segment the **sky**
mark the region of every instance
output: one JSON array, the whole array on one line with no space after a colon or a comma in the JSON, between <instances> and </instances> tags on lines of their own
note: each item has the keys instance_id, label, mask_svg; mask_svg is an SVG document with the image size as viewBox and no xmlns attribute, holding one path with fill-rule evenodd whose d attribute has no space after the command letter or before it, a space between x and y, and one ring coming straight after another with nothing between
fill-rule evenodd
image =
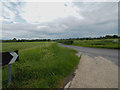
<instances>
[{"instance_id":1,"label":"sky","mask_svg":"<svg viewBox=\"0 0 120 90\"><path fill-rule=\"evenodd\" d=\"M2 39L11 39L15 38L20 39L41 39L45 38L48 39L69 38L73 38L92 37L97 37L106 35L111 34L109 35L118 34L118 3L116 2L20 2L12 2L6 1L8 2L2 2L2 9L0 9L2 13L2 15L0 15L0 23L2 23Z\"/></svg>"}]
</instances>

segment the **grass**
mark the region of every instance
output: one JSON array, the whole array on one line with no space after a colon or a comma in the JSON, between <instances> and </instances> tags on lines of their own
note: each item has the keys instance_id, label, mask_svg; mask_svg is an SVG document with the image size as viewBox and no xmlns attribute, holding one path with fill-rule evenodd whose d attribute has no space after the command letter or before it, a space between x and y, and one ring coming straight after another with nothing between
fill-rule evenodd
<instances>
[{"instance_id":1,"label":"grass","mask_svg":"<svg viewBox=\"0 0 120 90\"><path fill-rule=\"evenodd\" d=\"M10 87L15 88L59 88L65 77L66 77L71 74L74 68L78 63L79 62L79 58L75 55L76 51L63 47L58 46L58 44L54 42L33 42L16 42L14 43L3 43L3 52L10 50L8 49L15 50L19 49L19 61L12 64L12 82L10 86L8 86L7 82L8 80L8 65L2 67L2 82L3 88Z\"/></svg>"},{"instance_id":2,"label":"grass","mask_svg":"<svg viewBox=\"0 0 120 90\"><path fill-rule=\"evenodd\" d=\"M98 48L105 48L118 49L119 48L119 44L118 39L101 39L97 40L74 40L74 42L70 45L79 46L87 47Z\"/></svg>"}]
</instances>

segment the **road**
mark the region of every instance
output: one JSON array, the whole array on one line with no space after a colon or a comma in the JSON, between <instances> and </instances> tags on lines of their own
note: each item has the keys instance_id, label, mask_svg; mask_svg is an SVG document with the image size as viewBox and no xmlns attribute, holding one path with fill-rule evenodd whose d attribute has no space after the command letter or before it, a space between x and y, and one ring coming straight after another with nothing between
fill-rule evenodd
<instances>
[{"instance_id":1,"label":"road","mask_svg":"<svg viewBox=\"0 0 120 90\"><path fill-rule=\"evenodd\" d=\"M118 50L116 49L108 49L96 48L92 48L77 46L66 45L59 43L58 43L60 46L65 47L71 48L77 51L83 53L81 54L87 55L91 57L95 57L100 56L105 58L111 61L117 65L118 65ZM120 62L119 65L120 67Z\"/></svg>"},{"instance_id":2,"label":"road","mask_svg":"<svg viewBox=\"0 0 120 90\"><path fill-rule=\"evenodd\" d=\"M82 52L82 56L78 65L78 68L74 71L75 75L73 79L69 81L67 85L63 88L118 88L118 50L112 49L108 49L92 48L76 46L64 45L60 43L59 44L60 46L65 47L71 48L79 52L78 55L79 55L79 57Z\"/></svg>"}]
</instances>

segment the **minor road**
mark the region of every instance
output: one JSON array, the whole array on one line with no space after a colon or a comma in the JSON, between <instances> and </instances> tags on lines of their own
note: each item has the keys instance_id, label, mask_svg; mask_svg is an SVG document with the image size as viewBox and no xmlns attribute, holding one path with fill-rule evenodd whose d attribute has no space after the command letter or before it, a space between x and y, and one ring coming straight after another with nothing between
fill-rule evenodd
<instances>
[{"instance_id":1,"label":"minor road","mask_svg":"<svg viewBox=\"0 0 120 90\"><path fill-rule=\"evenodd\" d=\"M100 56L105 58L113 62L117 65L118 65L118 50L116 49L109 49L95 48L84 47L78 46L64 45L65 44L57 43L61 46L71 48L77 51L83 53L81 54L87 55L91 57L93 57ZM120 63L119 64L120 66Z\"/></svg>"},{"instance_id":2,"label":"minor road","mask_svg":"<svg viewBox=\"0 0 120 90\"><path fill-rule=\"evenodd\" d=\"M79 52L79 57L82 52L82 56L80 61L78 65L78 67L74 73L75 73L75 77L67 84L65 88L95 88L118 88L118 50L112 49L105 49L95 48L91 48L76 46L64 45L60 43L58 44L61 46L71 48Z\"/></svg>"}]
</instances>

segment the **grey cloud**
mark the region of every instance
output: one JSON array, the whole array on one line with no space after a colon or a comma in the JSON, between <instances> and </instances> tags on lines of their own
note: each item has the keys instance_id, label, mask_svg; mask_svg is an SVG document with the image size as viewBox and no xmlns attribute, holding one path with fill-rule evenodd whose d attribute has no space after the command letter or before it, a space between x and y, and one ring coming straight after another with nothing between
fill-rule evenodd
<instances>
[{"instance_id":1,"label":"grey cloud","mask_svg":"<svg viewBox=\"0 0 120 90\"><path fill-rule=\"evenodd\" d=\"M26 23L22 24L23 23L13 24L4 24L3 27L3 38L7 38L5 37L11 38L11 39L15 37L20 38L26 38L30 39L35 38L67 38L84 37L88 37L93 36L91 37L101 36L107 34L118 34L118 15L117 8L118 10L117 3L110 2L104 3L103 2L95 3L91 2L87 3L78 2L73 4L80 9L81 10L77 12L85 18L82 20L79 19L75 17L71 16L64 18L59 18L53 21L48 23L34 24L30 24Z\"/></svg>"},{"instance_id":2,"label":"grey cloud","mask_svg":"<svg viewBox=\"0 0 120 90\"><path fill-rule=\"evenodd\" d=\"M88 2L84 3L73 3L82 10L79 11L80 14L84 16L87 21L91 23L102 22L111 21L109 20L113 21L111 20L117 20L118 18L118 3L116 2Z\"/></svg>"}]
</instances>

